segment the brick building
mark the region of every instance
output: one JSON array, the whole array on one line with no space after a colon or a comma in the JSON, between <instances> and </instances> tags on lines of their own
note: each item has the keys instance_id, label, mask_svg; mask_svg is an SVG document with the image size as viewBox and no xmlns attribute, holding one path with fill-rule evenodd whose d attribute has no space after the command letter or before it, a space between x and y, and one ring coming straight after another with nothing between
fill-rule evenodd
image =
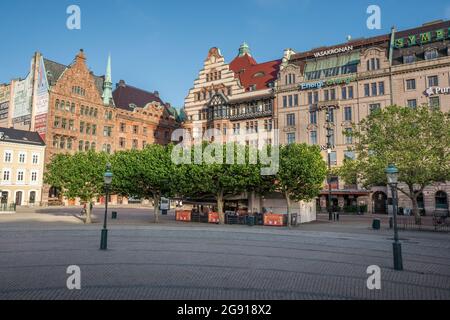
<instances>
[{"instance_id":1,"label":"brick building","mask_svg":"<svg viewBox=\"0 0 450 320\"><path fill-rule=\"evenodd\" d=\"M144 148L146 144L157 143L169 143L172 131L178 126L176 109L163 102L157 95L126 85L122 80L113 92L111 73L111 61L109 57L105 76L96 76L88 69L85 53L81 50L70 65L61 64L44 58L40 53L36 53L32 60L30 73L25 80L13 82L11 97L14 109L9 111L9 126L18 127L38 132L47 145L45 163L49 162L55 153L72 153L92 150L112 153L119 150ZM49 186L44 186L42 203L59 204L61 200L56 189ZM112 198L112 202L122 202L126 203L126 199ZM66 201L73 205L76 201ZM20 88L20 95L16 94Z\"/></svg>"}]
</instances>

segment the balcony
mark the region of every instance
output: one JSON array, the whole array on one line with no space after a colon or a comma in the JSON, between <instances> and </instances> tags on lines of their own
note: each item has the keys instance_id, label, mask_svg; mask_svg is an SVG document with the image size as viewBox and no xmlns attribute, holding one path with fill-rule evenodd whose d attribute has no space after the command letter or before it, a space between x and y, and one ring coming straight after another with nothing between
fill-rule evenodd
<instances>
[{"instance_id":1,"label":"balcony","mask_svg":"<svg viewBox=\"0 0 450 320\"><path fill-rule=\"evenodd\" d=\"M249 113L240 114L236 115L232 115L228 116L228 119L232 121L242 120L249 119L259 118L264 117L268 117L273 115L273 111L271 110L264 110L266 111L261 111Z\"/></svg>"}]
</instances>

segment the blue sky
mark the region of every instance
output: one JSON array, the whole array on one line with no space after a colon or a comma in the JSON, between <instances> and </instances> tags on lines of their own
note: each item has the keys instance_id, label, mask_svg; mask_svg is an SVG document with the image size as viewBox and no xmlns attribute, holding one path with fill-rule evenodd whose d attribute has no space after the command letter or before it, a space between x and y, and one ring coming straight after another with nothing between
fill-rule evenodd
<instances>
[{"instance_id":1,"label":"blue sky","mask_svg":"<svg viewBox=\"0 0 450 320\"><path fill-rule=\"evenodd\" d=\"M389 32L392 25L400 29L410 28L426 22L438 19L450 19L450 2L442 0L419 1L363 0L330 1L296 0L198 0L194 1L168 0L17 0L0 2L0 28L2 32L0 56L0 82L7 82L13 78L26 76L30 60L35 51L41 51L46 58L69 65L80 48L84 49L88 59L88 64L95 74L104 74L108 52L113 56L113 83L123 79L129 84L152 91L158 90L162 98L177 107L181 106L199 71L210 47L218 46L228 63L236 56L239 45L244 41L249 43L253 56L260 62L281 58L284 48L292 48L297 51L304 51L316 47L345 42L346 35L351 35L355 38L372 36ZM366 26L367 15L366 10L370 4L380 5L382 12L382 30L369 30ZM66 9L71 3L81 7L81 30L67 30L66 25Z\"/></svg>"}]
</instances>

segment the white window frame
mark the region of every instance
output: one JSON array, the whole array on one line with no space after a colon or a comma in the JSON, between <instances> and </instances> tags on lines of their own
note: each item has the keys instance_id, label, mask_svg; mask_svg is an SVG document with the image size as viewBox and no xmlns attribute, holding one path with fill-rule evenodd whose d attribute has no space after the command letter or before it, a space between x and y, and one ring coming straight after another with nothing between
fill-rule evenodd
<instances>
[{"instance_id":1,"label":"white window frame","mask_svg":"<svg viewBox=\"0 0 450 320\"><path fill-rule=\"evenodd\" d=\"M4 151L3 162L6 163L11 163L13 162L13 158L14 154L12 150L6 150ZM10 161L6 161L6 156L9 152L10 156Z\"/></svg>"},{"instance_id":2,"label":"white window frame","mask_svg":"<svg viewBox=\"0 0 450 320\"><path fill-rule=\"evenodd\" d=\"M18 163L24 164L26 163L26 159L27 153L25 152L19 152L18 161ZM21 161L21 156L23 156L23 161Z\"/></svg>"},{"instance_id":3,"label":"white window frame","mask_svg":"<svg viewBox=\"0 0 450 320\"><path fill-rule=\"evenodd\" d=\"M12 170L9 168L4 168L1 173L2 174L1 177L1 183L2 185L6 185L11 184L11 182ZM8 175L8 180L4 180L4 178L3 180L5 172L6 172L10 173Z\"/></svg>"},{"instance_id":4,"label":"white window frame","mask_svg":"<svg viewBox=\"0 0 450 320\"><path fill-rule=\"evenodd\" d=\"M36 185L40 183L38 183L39 181L39 175L38 170L32 170L30 173L30 184L32 185ZM36 175L36 179L37 180L33 181L33 176L34 172Z\"/></svg>"},{"instance_id":5,"label":"white window frame","mask_svg":"<svg viewBox=\"0 0 450 320\"><path fill-rule=\"evenodd\" d=\"M32 164L35 165L39 165L40 156L41 155L37 153L33 153L32 156ZM37 162L35 164L34 160L35 156L37 158Z\"/></svg>"},{"instance_id":6,"label":"white window frame","mask_svg":"<svg viewBox=\"0 0 450 320\"><path fill-rule=\"evenodd\" d=\"M16 183L17 185L21 185L25 184L25 176L26 170L22 169L18 169L16 172ZM20 181L19 178L19 173L22 173L23 177L23 180Z\"/></svg>"}]
</instances>

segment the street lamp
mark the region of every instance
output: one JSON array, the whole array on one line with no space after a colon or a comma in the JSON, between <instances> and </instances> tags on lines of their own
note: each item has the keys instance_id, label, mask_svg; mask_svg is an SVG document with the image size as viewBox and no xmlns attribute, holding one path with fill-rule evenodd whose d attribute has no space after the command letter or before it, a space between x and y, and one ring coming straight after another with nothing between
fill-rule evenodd
<instances>
[{"instance_id":1,"label":"street lamp","mask_svg":"<svg viewBox=\"0 0 450 320\"><path fill-rule=\"evenodd\" d=\"M109 191L110 186L112 182L113 175L111 171L111 165L109 162L106 167L106 171L104 175L104 182L106 198L105 199L105 208L104 223L103 228L101 234L101 241L100 250L107 250L107 239L108 235L107 224L107 218Z\"/></svg>"},{"instance_id":2,"label":"street lamp","mask_svg":"<svg viewBox=\"0 0 450 320\"><path fill-rule=\"evenodd\" d=\"M397 188L399 172L398 168L394 164L390 164L385 171L387 178L388 184L391 188L393 207L394 231L393 255L394 259L394 270L403 270L402 254L401 249L401 244L398 237L397 218Z\"/></svg>"}]
</instances>

